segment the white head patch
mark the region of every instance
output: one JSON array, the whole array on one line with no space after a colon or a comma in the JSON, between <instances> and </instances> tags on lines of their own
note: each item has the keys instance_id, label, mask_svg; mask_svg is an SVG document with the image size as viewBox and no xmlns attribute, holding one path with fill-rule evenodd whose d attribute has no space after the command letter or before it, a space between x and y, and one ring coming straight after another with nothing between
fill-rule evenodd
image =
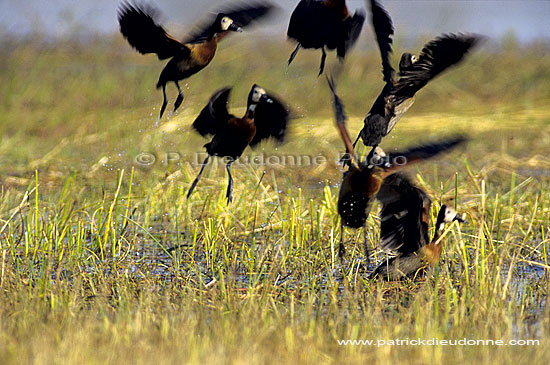
<instances>
[{"instance_id":1,"label":"white head patch","mask_svg":"<svg viewBox=\"0 0 550 365\"><path fill-rule=\"evenodd\" d=\"M221 28L223 31L227 31L231 25L232 23L233 25L233 20L230 18L226 16L221 19Z\"/></svg>"},{"instance_id":2,"label":"white head patch","mask_svg":"<svg viewBox=\"0 0 550 365\"><path fill-rule=\"evenodd\" d=\"M412 55L411 59L411 63L413 64L417 62L418 59L417 58L415 55Z\"/></svg>"},{"instance_id":3,"label":"white head patch","mask_svg":"<svg viewBox=\"0 0 550 365\"><path fill-rule=\"evenodd\" d=\"M256 86L253 91L252 94L252 102L257 103L259 103L262 96L263 95L267 94L266 93L265 89L262 88L258 86Z\"/></svg>"},{"instance_id":4,"label":"white head patch","mask_svg":"<svg viewBox=\"0 0 550 365\"><path fill-rule=\"evenodd\" d=\"M444 222L446 223L450 223L456 218L458 214L457 213L454 209L447 207L445 211Z\"/></svg>"}]
</instances>

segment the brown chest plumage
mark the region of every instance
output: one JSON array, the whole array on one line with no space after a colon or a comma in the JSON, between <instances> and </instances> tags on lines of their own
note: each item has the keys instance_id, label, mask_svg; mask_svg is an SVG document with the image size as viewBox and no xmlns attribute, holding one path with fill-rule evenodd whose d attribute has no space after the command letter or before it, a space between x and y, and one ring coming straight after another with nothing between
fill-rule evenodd
<instances>
[{"instance_id":1,"label":"brown chest plumage","mask_svg":"<svg viewBox=\"0 0 550 365\"><path fill-rule=\"evenodd\" d=\"M213 37L212 39L202 43L191 46L191 52L192 58L196 64L196 65L205 66L209 64L213 58L217 49L217 45L218 41L217 37Z\"/></svg>"},{"instance_id":2,"label":"brown chest plumage","mask_svg":"<svg viewBox=\"0 0 550 365\"><path fill-rule=\"evenodd\" d=\"M439 243L431 243L424 246L421 249L421 253L425 258L426 262L432 266L435 266L439 262L442 250L442 245Z\"/></svg>"}]
</instances>

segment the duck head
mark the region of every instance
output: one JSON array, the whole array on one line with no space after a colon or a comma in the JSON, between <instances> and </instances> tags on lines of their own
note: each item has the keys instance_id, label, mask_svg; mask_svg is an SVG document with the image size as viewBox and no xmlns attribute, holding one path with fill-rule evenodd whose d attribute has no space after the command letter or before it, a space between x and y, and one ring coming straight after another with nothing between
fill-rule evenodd
<instances>
[{"instance_id":1,"label":"duck head","mask_svg":"<svg viewBox=\"0 0 550 365\"><path fill-rule=\"evenodd\" d=\"M235 24L233 20L229 17L222 13L219 13L214 23L213 27L214 33L219 33L225 31L227 31L242 32L242 28Z\"/></svg>"},{"instance_id":2,"label":"duck head","mask_svg":"<svg viewBox=\"0 0 550 365\"><path fill-rule=\"evenodd\" d=\"M436 224L436 230L442 230L446 223L452 223L453 221L457 221L460 223L465 223L464 215L460 215L453 209L444 205L440 209L437 219Z\"/></svg>"},{"instance_id":3,"label":"duck head","mask_svg":"<svg viewBox=\"0 0 550 365\"><path fill-rule=\"evenodd\" d=\"M414 65L417 61L417 57L414 55L410 53L403 53L399 64L399 68L400 72L410 69L412 65Z\"/></svg>"},{"instance_id":4,"label":"duck head","mask_svg":"<svg viewBox=\"0 0 550 365\"><path fill-rule=\"evenodd\" d=\"M248 99L248 104L249 108L258 104L262 102L271 103L273 103L273 101L268 95L265 89L261 88L258 84L254 84L249 94Z\"/></svg>"}]
</instances>

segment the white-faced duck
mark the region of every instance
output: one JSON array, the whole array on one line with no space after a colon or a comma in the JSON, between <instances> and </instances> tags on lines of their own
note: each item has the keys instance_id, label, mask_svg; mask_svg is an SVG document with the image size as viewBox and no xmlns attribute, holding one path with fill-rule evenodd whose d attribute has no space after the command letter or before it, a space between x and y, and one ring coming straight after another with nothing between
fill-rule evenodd
<instances>
[{"instance_id":1,"label":"white-faced duck","mask_svg":"<svg viewBox=\"0 0 550 365\"><path fill-rule=\"evenodd\" d=\"M231 87L226 87L214 93L193 124L194 129L203 136L213 135L212 141L204 145L208 154L202 165L199 173L193 182L187 195L189 197L197 184L203 171L211 156L218 156L224 158L229 180L226 195L228 202L232 201L233 180L230 169L233 162L240 157L247 146L255 147L262 141L269 138L282 142L284 138L288 122L290 118L290 109L276 98L258 85L254 85L249 93L246 112L242 118L235 117L228 112L227 108Z\"/></svg>"},{"instance_id":2,"label":"white-faced duck","mask_svg":"<svg viewBox=\"0 0 550 365\"><path fill-rule=\"evenodd\" d=\"M166 32L164 28L158 23L159 14L158 10L150 6L123 3L120 7L118 17L121 33L134 48L142 54L156 53L160 60L171 58L162 71L157 84L157 89L162 87L163 95L163 102L160 112L161 119L167 105L166 86L167 82L174 82L179 93L174 105L174 112L180 106L184 98L183 92L178 82L195 74L208 65L214 57L218 43L231 32L241 32L243 27L271 12L275 8L270 4L253 3L239 8L231 7L219 12L215 18L208 20L194 32L182 41L179 41Z\"/></svg>"},{"instance_id":3,"label":"white-faced duck","mask_svg":"<svg viewBox=\"0 0 550 365\"><path fill-rule=\"evenodd\" d=\"M329 86L332 93L336 124L346 148L348 170L344 173L339 193L337 209L341 219L341 233L339 249L339 256L343 258L345 251L343 240L344 226L356 229L364 226L365 232L365 238L364 245L366 258L369 259L369 252L367 243L366 222L373 203L377 196L383 181L388 176L400 169L414 163L426 160L457 146L465 141L465 137L459 136L446 139L412 148L402 152L391 153L386 155L379 147L368 155L367 160L361 161L355 156L353 146L346 127L346 116L344 110L344 105L336 93L334 83L329 78Z\"/></svg>"},{"instance_id":4,"label":"white-faced duck","mask_svg":"<svg viewBox=\"0 0 550 365\"><path fill-rule=\"evenodd\" d=\"M330 50L336 49L337 54L340 59L344 58L348 50L353 46L360 34L365 18L364 13L357 11L352 17L347 7L345 0L301 0L295 9L291 16L287 32L287 36L298 43L291 55L288 62L289 66L300 48L306 48L321 49L322 55L319 75L323 74L326 58L326 54L325 47Z\"/></svg>"},{"instance_id":5,"label":"white-faced duck","mask_svg":"<svg viewBox=\"0 0 550 365\"><path fill-rule=\"evenodd\" d=\"M396 255L379 265L370 277L378 277L387 280L400 280L406 278L413 279L423 277L427 268L435 266L439 262L442 250L442 233L446 223L458 222L463 224L465 219L452 208L442 205L436 220L433 237L429 239L429 213L432 202L426 193L410 181L408 177L402 174L397 173L389 176L383 182L377 197L382 202L380 236L380 248L389 253Z\"/></svg>"},{"instance_id":6,"label":"white-faced duck","mask_svg":"<svg viewBox=\"0 0 550 365\"><path fill-rule=\"evenodd\" d=\"M403 53L399 65L399 77L394 79L394 71L389 60L394 29L391 18L377 0L371 0L370 3L372 23L381 55L383 70L384 87L364 119L364 126L354 143L354 147L360 137L366 146L370 146L374 148L379 145L383 137L389 134L399 120L412 105L415 99L415 94L431 80L449 67L458 63L477 44L485 37L468 34L445 34L427 43L418 57L408 53Z\"/></svg>"}]
</instances>

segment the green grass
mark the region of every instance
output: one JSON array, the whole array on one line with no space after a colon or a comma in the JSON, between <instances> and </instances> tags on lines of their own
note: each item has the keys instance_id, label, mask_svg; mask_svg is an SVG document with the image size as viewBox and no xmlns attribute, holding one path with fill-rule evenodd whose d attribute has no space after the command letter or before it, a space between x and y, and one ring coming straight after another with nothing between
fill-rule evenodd
<instances>
[{"instance_id":1,"label":"green grass","mask_svg":"<svg viewBox=\"0 0 550 365\"><path fill-rule=\"evenodd\" d=\"M544 362L550 351L549 281L550 161L546 153L550 140L548 51L540 46L476 52L460 66L429 84L383 146L386 151L455 133L467 133L472 139L465 147L407 171L434 199L434 209L447 202L466 214L470 224L448 228L442 261L425 282L385 283L368 281L366 274L355 269L362 260L362 232L346 230L347 258L342 266L335 257L340 233L336 204L341 170L334 161L343 148L332 122L329 93L323 78L316 79L319 54L303 51L288 70L284 64L293 46L281 42L275 47L260 44L249 60L251 43L233 41L223 45L213 64L190 80L183 111L154 126L162 95L153 88L162 65L153 57L139 56L118 38L82 44L72 42L6 41L0 59L0 130L2 137L0 152L0 363L229 362L344 363L369 362ZM225 204L226 172L220 164L209 166L191 199L184 197L199 167L193 162L205 141L190 131L189 124L214 90L225 85L235 85L231 105L241 113L248 89L255 82L277 93L304 117L294 120L287 143L247 152L244 157L297 155L324 156L328 162L314 167L235 165L235 202ZM381 86L377 51L368 48L349 57L338 86L350 116L349 129L354 135ZM339 339L538 339L540 346L338 346ZM377 206L369 218L371 247L378 243ZM155 154L159 161L145 168L134 158L144 152ZM163 163L165 153L179 153L180 160ZM385 255L375 253L378 263Z\"/></svg>"}]
</instances>

